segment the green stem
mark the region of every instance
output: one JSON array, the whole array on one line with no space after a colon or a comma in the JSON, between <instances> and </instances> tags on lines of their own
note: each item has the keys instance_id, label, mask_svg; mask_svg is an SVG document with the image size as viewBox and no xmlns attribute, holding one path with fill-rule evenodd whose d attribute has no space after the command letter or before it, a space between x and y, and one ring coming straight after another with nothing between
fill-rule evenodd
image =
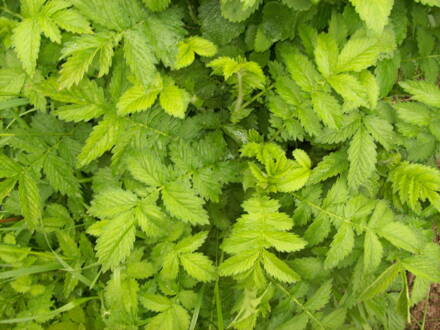
<instances>
[{"instance_id":1,"label":"green stem","mask_svg":"<svg viewBox=\"0 0 440 330\"><path fill-rule=\"evenodd\" d=\"M237 112L241 110L243 101L244 94L243 87L242 77L241 72L237 72L237 77L238 93L237 98L234 109L234 112Z\"/></svg>"},{"instance_id":2,"label":"green stem","mask_svg":"<svg viewBox=\"0 0 440 330\"><path fill-rule=\"evenodd\" d=\"M317 323L321 328L325 329L324 323L323 325L320 320L316 318L316 316L311 312L298 300L292 295L291 295L289 291L284 288L283 286L278 283L277 282L277 287L284 293L307 314L310 318L311 319Z\"/></svg>"}]
</instances>

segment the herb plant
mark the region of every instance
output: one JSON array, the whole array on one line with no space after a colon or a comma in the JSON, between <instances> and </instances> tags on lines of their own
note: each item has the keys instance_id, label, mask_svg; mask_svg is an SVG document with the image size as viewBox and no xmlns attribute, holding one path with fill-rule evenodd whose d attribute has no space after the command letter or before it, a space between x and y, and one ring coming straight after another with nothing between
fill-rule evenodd
<instances>
[{"instance_id":1,"label":"herb plant","mask_svg":"<svg viewBox=\"0 0 440 330\"><path fill-rule=\"evenodd\" d=\"M440 155L440 0L146 0L2 0L0 22L0 179L1 218L0 223L0 329L183 329L403 329L411 319L410 308L427 296L431 284L440 282L440 248L434 242L440 209L440 172L436 166Z\"/></svg>"}]
</instances>

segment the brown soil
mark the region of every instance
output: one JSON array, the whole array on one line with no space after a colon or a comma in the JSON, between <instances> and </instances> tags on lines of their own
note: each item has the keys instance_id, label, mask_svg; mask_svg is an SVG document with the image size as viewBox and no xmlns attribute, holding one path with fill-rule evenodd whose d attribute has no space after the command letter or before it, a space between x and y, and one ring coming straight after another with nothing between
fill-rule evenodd
<instances>
[{"instance_id":1,"label":"brown soil","mask_svg":"<svg viewBox=\"0 0 440 330\"><path fill-rule=\"evenodd\" d=\"M411 317L412 323L407 328L407 330L440 330L440 283L432 284L429 295L429 299L422 301L416 305L411 309ZM437 227L432 229L436 232L436 236L434 240L436 243L440 244L440 233ZM410 286L413 279L410 273L409 280Z\"/></svg>"},{"instance_id":2,"label":"brown soil","mask_svg":"<svg viewBox=\"0 0 440 330\"><path fill-rule=\"evenodd\" d=\"M406 328L409 330L440 330L440 284L432 284L430 292L429 299L422 301L418 304L413 307L411 311L412 324Z\"/></svg>"}]
</instances>

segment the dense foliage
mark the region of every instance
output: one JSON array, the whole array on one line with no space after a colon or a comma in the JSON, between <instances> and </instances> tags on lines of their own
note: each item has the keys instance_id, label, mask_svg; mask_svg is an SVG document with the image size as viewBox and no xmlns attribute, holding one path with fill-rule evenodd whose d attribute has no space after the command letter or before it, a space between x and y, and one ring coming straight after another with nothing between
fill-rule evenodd
<instances>
[{"instance_id":1,"label":"dense foliage","mask_svg":"<svg viewBox=\"0 0 440 330\"><path fill-rule=\"evenodd\" d=\"M440 172L435 165L440 153L440 0L178 0L3 0L0 19L1 46L0 55L0 197L2 201L0 226L0 329L253 329L405 329L411 306L425 298L432 283L440 281L440 249L433 241L440 211Z\"/></svg>"}]
</instances>

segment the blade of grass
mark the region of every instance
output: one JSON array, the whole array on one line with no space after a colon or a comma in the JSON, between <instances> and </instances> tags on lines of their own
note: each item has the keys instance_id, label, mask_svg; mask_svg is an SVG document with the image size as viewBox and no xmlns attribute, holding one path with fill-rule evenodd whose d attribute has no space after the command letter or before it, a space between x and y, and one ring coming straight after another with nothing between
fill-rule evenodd
<instances>
[{"instance_id":1,"label":"blade of grass","mask_svg":"<svg viewBox=\"0 0 440 330\"><path fill-rule=\"evenodd\" d=\"M91 300L98 299L98 297L85 297L87 298L83 298L75 299L68 303L48 313L32 316L12 319L0 320L0 324L10 324L26 322L38 319L39 318L44 318L53 317L64 312L71 310L74 308L79 306Z\"/></svg>"},{"instance_id":2,"label":"blade of grass","mask_svg":"<svg viewBox=\"0 0 440 330\"><path fill-rule=\"evenodd\" d=\"M0 272L0 279L4 279L17 277L27 275L45 272L61 269L62 268L60 264L58 263L48 263L50 264L39 265L16 269L8 271Z\"/></svg>"}]
</instances>

